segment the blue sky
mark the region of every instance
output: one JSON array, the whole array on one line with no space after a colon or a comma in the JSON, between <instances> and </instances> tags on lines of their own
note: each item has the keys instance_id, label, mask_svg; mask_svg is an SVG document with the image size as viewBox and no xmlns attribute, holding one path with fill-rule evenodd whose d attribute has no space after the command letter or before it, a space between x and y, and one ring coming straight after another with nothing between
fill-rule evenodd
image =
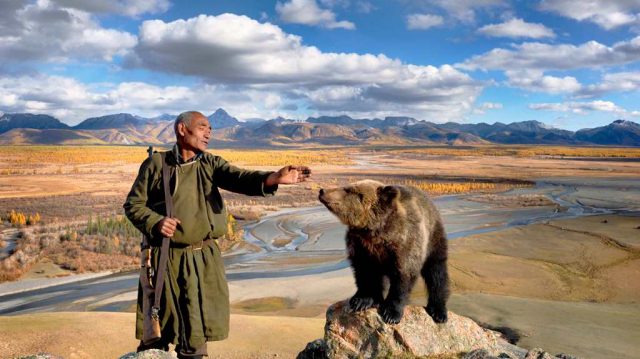
<instances>
[{"instance_id":1,"label":"blue sky","mask_svg":"<svg viewBox=\"0 0 640 359\"><path fill-rule=\"evenodd\" d=\"M93 0L3 0L0 5L0 112L48 113L72 125L88 117L124 112L148 117L194 109L209 114L220 106L239 119L284 117L304 119L309 116L346 114L358 119L398 115L436 122L506 122L537 120L553 126L572 130L605 125L620 117L638 122L640 77L640 0L544 0L538 1L496 0L263 0L247 1Z\"/></svg>"}]
</instances>

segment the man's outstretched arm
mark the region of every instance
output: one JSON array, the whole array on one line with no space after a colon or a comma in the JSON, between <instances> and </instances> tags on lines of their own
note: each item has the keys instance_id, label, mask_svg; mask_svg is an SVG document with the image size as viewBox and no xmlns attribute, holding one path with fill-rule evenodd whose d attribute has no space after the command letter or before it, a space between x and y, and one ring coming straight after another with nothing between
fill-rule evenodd
<instances>
[{"instance_id":1,"label":"man's outstretched arm","mask_svg":"<svg viewBox=\"0 0 640 359\"><path fill-rule=\"evenodd\" d=\"M264 181L265 186L274 186L280 184L293 184L306 181L311 175L311 169L305 166L293 166L289 165L282 168L279 171L271 173Z\"/></svg>"}]
</instances>

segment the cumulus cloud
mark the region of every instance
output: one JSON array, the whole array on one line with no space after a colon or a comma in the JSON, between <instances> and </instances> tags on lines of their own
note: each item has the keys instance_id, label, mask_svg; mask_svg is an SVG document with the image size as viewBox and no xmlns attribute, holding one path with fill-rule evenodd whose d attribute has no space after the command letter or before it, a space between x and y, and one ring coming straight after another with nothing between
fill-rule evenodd
<instances>
[{"instance_id":1,"label":"cumulus cloud","mask_svg":"<svg viewBox=\"0 0 640 359\"><path fill-rule=\"evenodd\" d=\"M324 27L330 29L341 28L350 30L355 29L355 25L351 22L347 21L337 21L335 13L327 9L321 9L318 5L315 0L292 0L289 2L282 3L277 1L276 10L279 15L281 20L285 22Z\"/></svg>"},{"instance_id":2,"label":"cumulus cloud","mask_svg":"<svg viewBox=\"0 0 640 359\"><path fill-rule=\"evenodd\" d=\"M459 65L462 69L475 70L479 69L486 70L507 70L515 68L522 69L552 70L566 70L621 65L640 60L640 36L627 41L618 42L611 46L607 46L595 41L590 41L578 46L567 44L553 45L534 42L513 45L511 49L496 48L482 55L477 55Z\"/></svg>"},{"instance_id":3,"label":"cumulus cloud","mask_svg":"<svg viewBox=\"0 0 640 359\"><path fill-rule=\"evenodd\" d=\"M524 89L530 91L549 93L553 94L568 93L574 93L580 90L582 86L576 78L569 76L559 77L544 75L542 71L532 70L510 70L505 72L508 78L508 85Z\"/></svg>"},{"instance_id":4,"label":"cumulus cloud","mask_svg":"<svg viewBox=\"0 0 640 359\"><path fill-rule=\"evenodd\" d=\"M537 39L542 38L554 38L555 34L553 31L542 24L534 23L528 23L521 19L515 18L502 23L486 25L478 29L478 33L492 37L526 38L533 38Z\"/></svg>"},{"instance_id":5,"label":"cumulus cloud","mask_svg":"<svg viewBox=\"0 0 640 359\"><path fill-rule=\"evenodd\" d=\"M426 14L411 14L407 16L407 28L411 30L423 30L442 25L444 22L444 18L438 15Z\"/></svg>"},{"instance_id":6,"label":"cumulus cloud","mask_svg":"<svg viewBox=\"0 0 640 359\"><path fill-rule=\"evenodd\" d=\"M587 86L578 93L579 96L588 97L600 96L607 93L616 92L631 92L640 90L640 72L620 72L616 73L610 73L604 75L601 82Z\"/></svg>"},{"instance_id":7,"label":"cumulus cloud","mask_svg":"<svg viewBox=\"0 0 640 359\"><path fill-rule=\"evenodd\" d=\"M599 112L614 113L617 115L622 116L629 115L636 116L640 113L637 111L628 111L612 102L608 101L596 100L598 101L584 102L574 102L552 103L540 103L530 104L529 107L534 110L539 110L559 112L567 112L584 115L594 111Z\"/></svg>"},{"instance_id":8,"label":"cumulus cloud","mask_svg":"<svg viewBox=\"0 0 640 359\"><path fill-rule=\"evenodd\" d=\"M168 0L93 0L89 1L83 0L51 0L61 7L78 9L87 12L101 14L117 14L134 17L147 13L162 13L169 9L170 4Z\"/></svg>"},{"instance_id":9,"label":"cumulus cloud","mask_svg":"<svg viewBox=\"0 0 640 359\"><path fill-rule=\"evenodd\" d=\"M640 19L640 2L632 0L593 0L585 1L563 0L544 0L539 4L542 10L549 11L575 20L592 22L607 30L626 25L637 23Z\"/></svg>"},{"instance_id":10,"label":"cumulus cloud","mask_svg":"<svg viewBox=\"0 0 640 359\"><path fill-rule=\"evenodd\" d=\"M411 112L422 118L436 112L443 118L452 119L471 109L476 98L483 86L466 74L448 65L438 67L409 65L382 55L343 53L325 53L314 47L303 45L300 37L283 32L278 26L260 23L245 16L224 14L216 16L200 16L186 20L179 20L168 23L158 20L146 21L142 24L139 35L139 43L135 50L135 58L130 59L132 64L160 71L195 76L206 79L210 82L264 89L279 93L285 98L303 100L313 109L357 110L370 113L381 110Z\"/></svg>"},{"instance_id":11,"label":"cumulus cloud","mask_svg":"<svg viewBox=\"0 0 640 359\"><path fill-rule=\"evenodd\" d=\"M19 63L26 60L59 61L65 61L71 58L90 59L110 61L115 55L123 55L136 44L137 40L135 36L126 32L101 27L89 13L74 9L58 8L48 1L42 0L22 7L17 1L10 0L2 5L2 10L9 10L0 14L0 29L4 29L0 36L0 57L7 62Z\"/></svg>"}]
</instances>

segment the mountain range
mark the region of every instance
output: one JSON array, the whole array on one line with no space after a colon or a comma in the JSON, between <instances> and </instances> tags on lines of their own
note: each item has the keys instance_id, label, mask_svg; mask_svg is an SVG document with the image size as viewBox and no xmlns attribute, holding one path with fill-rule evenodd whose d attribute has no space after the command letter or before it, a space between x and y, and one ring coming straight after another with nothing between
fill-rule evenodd
<instances>
[{"instance_id":1,"label":"mountain range","mask_svg":"<svg viewBox=\"0 0 640 359\"><path fill-rule=\"evenodd\" d=\"M222 109L218 109L208 117L214 130L213 137L217 147L248 147L314 145L414 145L443 144L452 145L501 144L605 145L614 146L640 146L640 125L632 121L617 120L605 126L580 130L576 132L554 128L537 121L526 121L507 124L497 122L493 124L482 123L468 124L449 122L441 124L417 120L410 117L387 117L383 119L355 119L348 116L332 116L310 117L305 121L295 120L279 117L269 120L254 119L243 122L232 116ZM173 126L175 115L165 114L152 118L146 118L125 113L89 118L74 126L68 126L52 116L40 114L16 113L0 115L0 145L31 144L114 144L123 145L146 144L169 144L175 141Z\"/></svg>"}]
</instances>

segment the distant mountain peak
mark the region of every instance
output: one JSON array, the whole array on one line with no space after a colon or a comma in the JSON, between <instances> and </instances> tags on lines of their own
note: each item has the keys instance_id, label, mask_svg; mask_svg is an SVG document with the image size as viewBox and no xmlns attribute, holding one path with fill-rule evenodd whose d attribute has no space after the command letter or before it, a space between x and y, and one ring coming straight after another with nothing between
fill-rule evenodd
<instances>
[{"instance_id":1,"label":"distant mountain peak","mask_svg":"<svg viewBox=\"0 0 640 359\"><path fill-rule=\"evenodd\" d=\"M236 126L241 123L235 117L231 116L222 108L218 108L215 112L208 117L212 127L215 129L217 129Z\"/></svg>"},{"instance_id":2,"label":"distant mountain peak","mask_svg":"<svg viewBox=\"0 0 640 359\"><path fill-rule=\"evenodd\" d=\"M126 113L119 113L115 114L111 114L103 116L89 118L83 121L74 127L76 129L90 130L113 129L123 129L131 126L135 127L147 124L149 120L139 116Z\"/></svg>"},{"instance_id":3,"label":"distant mountain peak","mask_svg":"<svg viewBox=\"0 0 640 359\"><path fill-rule=\"evenodd\" d=\"M613 125L626 126L639 126L638 124L632 121L627 120L623 119L619 119L612 122Z\"/></svg>"}]
</instances>

